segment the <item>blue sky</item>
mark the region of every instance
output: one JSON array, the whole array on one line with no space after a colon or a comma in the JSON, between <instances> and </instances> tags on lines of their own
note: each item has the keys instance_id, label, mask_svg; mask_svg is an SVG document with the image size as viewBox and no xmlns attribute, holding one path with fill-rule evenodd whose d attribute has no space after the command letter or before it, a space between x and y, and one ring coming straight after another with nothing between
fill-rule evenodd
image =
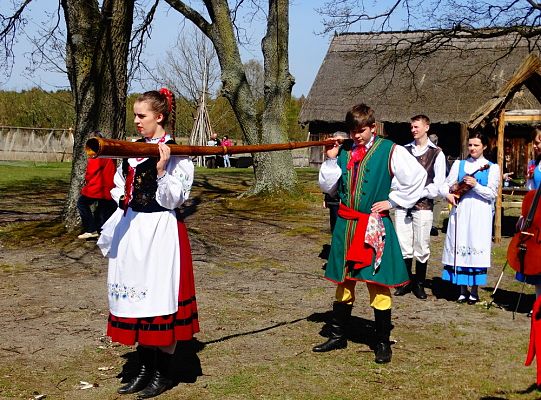
<instances>
[{"instance_id":1,"label":"blue sky","mask_svg":"<svg viewBox=\"0 0 541 400\"><path fill-rule=\"evenodd\" d=\"M331 37L316 34L322 30L321 16L316 13L315 9L323 4L325 0L292 0L290 7L290 70L296 81L293 91L294 96L307 95L327 50ZM30 50L30 44L24 38L20 38L15 48L16 58L12 75L8 80L0 74L0 90L21 90L39 86L47 90L55 90L63 87L68 88L68 81L64 74L40 70L30 77L25 71L28 66L27 54ZM146 50L145 57L161 57L167 48L175 42L178 22L181 18L175 10L171 10L168 5L162 4L158 13L151 40ZM29 22L27 29L28 35L36 31L45 6L48 10L52 11L55 3L35 1L31 5L30 12L26 15ZM242 50L242 56L244 60L255 58L261 60L260 43L258 28L264 29L265 25L264 21L255 24L253 44L249 49ZM147 90L152 88L143 88Z\"/></svg>"}]
</instances>

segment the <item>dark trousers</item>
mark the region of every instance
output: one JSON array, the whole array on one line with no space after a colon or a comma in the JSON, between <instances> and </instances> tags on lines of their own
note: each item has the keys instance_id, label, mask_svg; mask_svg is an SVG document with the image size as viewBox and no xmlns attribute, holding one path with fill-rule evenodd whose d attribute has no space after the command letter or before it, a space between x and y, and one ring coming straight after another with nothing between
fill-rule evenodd
<instances>
[{"instance_id":1,"label":"dark trousers","mask_svg":"<svg viewBox=\"0 0 541 400\"><path fill-rule=\"evenodd\" d=\"M114 200L98 199L90 198L81 194L77 202L77 206L82 222L84 232L100 232L102 226L117 208L117 204ZM91 206L96 203L98 203L93 214Z\"/></svg>"},{"instance_id":2,"label":"dark trousers","mask_svg":"<svg viewBox=\"0 0 541 400\"><path fill-rule=\"evenodd\" d=\"M337 216L339 207L339 203L332 203L328 202L327 205L328 210L329 208L329 216L331 233L333 232L335 224L336 224Z\"/></svg>"}]
</instances>

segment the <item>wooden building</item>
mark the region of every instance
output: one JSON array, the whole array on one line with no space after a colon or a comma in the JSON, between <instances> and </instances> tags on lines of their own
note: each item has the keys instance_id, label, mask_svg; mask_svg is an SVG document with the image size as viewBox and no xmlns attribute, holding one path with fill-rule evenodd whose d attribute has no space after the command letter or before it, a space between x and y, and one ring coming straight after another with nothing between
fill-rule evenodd
<instances>
[{"instance_id":1,"label":"wooden building","mask_svg":"<svg viewBox=\"0 0 541 400\"><path fill-rule=\"evenodd\" d=\"M410 44L427 35L437 35L436 31L409 31L407 32L357 33L340 34L334 37L314 82L301 110L299 119L301 124L308 125L310 140L317 140L322 136L344 129L342 122L348 109L356 103L365 102L376 111L379 133L400 144L405 144L412 140L409 127L410 117L419 114L425 114L432 120L431 133L437 133L440 145L449 158L453 159L465 156L468 131L472 126L472 114L479 109L506 85L530 53L527 41L518 39L513 33L505 37L480 39L464 38L446 40L442 39L436 44L415 47L415 52L411 51ZM505 166L520 176L524 174L527 154L521 149L531 127L522 123L507 128L505 144L511 148L512 157ZM540 101L520 84L510 92L504 107L512 109L541 109ZM483 130L496 141L496 127L487 115L487 122L475 127ZM316 166L322 161L321 148L311 148L310 164Z\"/></svg>"}]
</instances>

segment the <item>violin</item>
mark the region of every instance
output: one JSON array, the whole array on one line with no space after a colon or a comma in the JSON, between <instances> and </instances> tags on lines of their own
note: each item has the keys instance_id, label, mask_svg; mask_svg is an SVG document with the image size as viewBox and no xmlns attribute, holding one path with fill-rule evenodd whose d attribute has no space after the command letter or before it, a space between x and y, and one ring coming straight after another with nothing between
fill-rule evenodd
<instances>
[{"instance_id":1,"label":"violin","mask_svg":"<svg viewBox=\"0 0 541 400\"><path fill-rule=\"evenodd\" d=\"M521 214L526 217L522 220L517 232L513 237L508 247L507 254L507 260L509 264L515 271L528 275L534 275L541 274L541 264L540 260L541 254L541 209L537 206L541 197L541 186L536 190L532 190L527 193L522 202L522 210Z\"/></svg>"},{"instance_id":2,"label":"violin","mask_svg":"<svg viewBox=\"0 0 541 400\"><path fill-rule=\"evenodd\" d=\"M449 192L457 197L457 201L459 199L470 190L472 189L472 186L471 186L462 180L462 181L458 182L454 184L450 187ZM472 176L472 177L478 172L486 170L490 168L490 164L485 164L472 173L470 174L465 175L468 176Z\"/></svg>"}]
</instances>

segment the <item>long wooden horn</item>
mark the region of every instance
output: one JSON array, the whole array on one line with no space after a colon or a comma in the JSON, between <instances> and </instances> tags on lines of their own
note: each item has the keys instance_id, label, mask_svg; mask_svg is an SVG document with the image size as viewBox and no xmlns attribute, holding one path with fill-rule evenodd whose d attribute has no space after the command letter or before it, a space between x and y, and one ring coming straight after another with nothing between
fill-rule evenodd
<instances>
[{"instance_id":1,"label":"long wooden horn","mask_svg":"<svg viewBox=\"0 0 541 400\"><path fill-rule=\"evenodd\" d=\"M326 139L318 141L294 142L275 144L268 144L237 146L194 146L170 144L171 155L201 156L264 152L288 150L317 146L329 145L335 143L337 139ZM122 158L145 157L159 157L159 152L157 144L153 144L138 142L133 142L95 137L87 140L85 150L89 158Z\"/></svg>"}]
</instances>

